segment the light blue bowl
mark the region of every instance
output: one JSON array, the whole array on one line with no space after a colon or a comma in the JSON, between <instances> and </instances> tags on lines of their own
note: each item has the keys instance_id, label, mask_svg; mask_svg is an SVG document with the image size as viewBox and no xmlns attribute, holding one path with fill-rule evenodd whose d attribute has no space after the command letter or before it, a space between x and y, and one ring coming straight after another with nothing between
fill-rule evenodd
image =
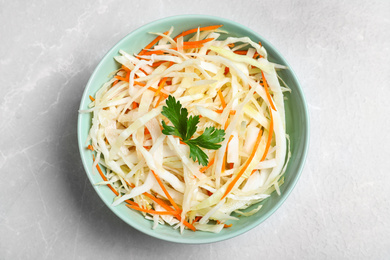
<instances>
[{"instance_id":1,"label":"light blue bowl","mask_svg":"<svg viewBox=\"0 0 390 260\"><path fill-rule=\"evenodd\" d=\"M292 156L284 176L285 180L281 188L281 195L279 196L274 192L271 197L264 201L262 209L250 217L240 217L240 221L234 221L232 227L224 229L218 234L199 231L195 232L186 230L183 234L169 226L160 226L152 231L152 222L146 219L139 213L129 209L125 205L111 206L115 196L110 189L105 186L94 186L95 190L104 202L117 216L137 230L154 237L171 242L196 244L216 242L228 239L244 233L260 224L276 211L286 199L296 184L303 168L308 148L309 138L309 119L305 99L298 81L290 66L278 51L263 37L242 25L226 19L211 16L199 15L180 15L166 18L152 22L130 33L115 45L104 57L98 65L88 82L81 100L80 109L87 109L89 102L89 95L94 96L97 91L108 79L108 74L119 67L113 58L121 48L129 53L136 53L156 37L147 32L163 32L169 30L172 25L175 29L174 35L191 28L221 24L225 25L221 29L228 31L229 35L238 37L247 36L256 42L260 41L267 50L271 61L288 66L290 70L282 70L279 74L291 89L291 94L286 94L287 99L285 103L286 111L286 130L290 137ZM92 184L102 181L100 175L92 173L92 156L90 151L86 149L85 143L91 123L91 114L80 114L78 118L78 140L81 157L85 170Z\"/></svg>"}]
</instances>

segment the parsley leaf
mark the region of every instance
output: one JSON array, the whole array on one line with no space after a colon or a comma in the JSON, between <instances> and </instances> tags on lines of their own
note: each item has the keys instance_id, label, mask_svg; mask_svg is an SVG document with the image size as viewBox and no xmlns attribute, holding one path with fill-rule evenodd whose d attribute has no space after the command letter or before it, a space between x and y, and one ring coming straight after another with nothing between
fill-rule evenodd
<instances>
[{"instance_id":1,"label":"parsley leaf","mask_svg":"<svg viewBox=\"0 0 390 260\"><path fill-rule=\"evenodd\" d=\"M224 140L225 131L222 129L217 129L214 127L207 127L201 135L194 139L191 139L197 129L197 125L199 122L199 116L191 116L188 118L188 113L187 109L182 107L181 103L172 96L169 96L166 102L166 106L163 107L162 114L170 120L173 126L168 126L163 120L162 123L163 128L162 133L166 135L173 135L177 136L190 147L190 153L189 157L195 161L198 160L198 163L204 166L208 165L208 156L201 148L216 150L222 146L219 143Z\"/></svg>"},{"instance_id":2,"label":"parsley leaf","mask_svg":"<svg viewBox=\"0 0 390 260\"><path fill-rule=\"evenodd\" d=\"M182 140L186 140L187 126L187 120L188 112L186 108L182 108L182 106L180 102L176 102L175 98L173 96L169 96L166 102L167 107L165 105L162 110L162 114L168 118L174 126L175 130L175 135L179 136ZM172 134L172 128L168 128L170 129L165 132ZM166 125L165 123L165 125L163 124L164 130Z\"/></svg>"}]
</instances>

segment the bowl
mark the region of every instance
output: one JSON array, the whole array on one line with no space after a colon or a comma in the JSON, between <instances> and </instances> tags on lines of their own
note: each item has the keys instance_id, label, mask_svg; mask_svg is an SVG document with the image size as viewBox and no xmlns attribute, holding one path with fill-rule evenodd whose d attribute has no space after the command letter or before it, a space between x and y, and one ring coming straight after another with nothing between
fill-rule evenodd
<instances>
[{"instance_id":1,"label":"bowl","mask_svg":"<svg viewBox=\"0 0 390 260\"><path fill-rule=\"evenodd\" d=\"M120 67L113 59L121 48L129 53L136 53L156 37L148 32L163 32L174 26L174 35L191 28L220 24L225 25L221 28L228 31L230 35L238 37L247 36L256 42L260 41L268 52L270 61L288 66L289 70L282 70L278 73L291 89L291 93L286 94L287 99L285 103L286 111L286 130L290 137L291 143L291 158L284 176L284 184L280 187L281 193L280 197L275 192L267 199L262 202L263 206L261 210L249 217L240 216L240 220L234 222L232 227L223 229L219 234L199 231L194 232L186 229L183 234L167 225L159 225L156 229L152 229L153 222L145 219L141 214L128 208L122 204L115 207L111 205L115 196L108 187L93 185L94 189L106 205L120 218L134 228L153 237L172 242L194 244L210 243L228 239L244 233L254 228L264 221L278 209L290 194L297 182L303 168L308 148L309 130L308 111L303 93L296 76L287 62L282 56L268 41L258 34L244 26L229 20L217 17L202 15L182 15L169 17L152 22L143 26L127 35L108 51L94 71L87 84L81 99L80 109L87 109L89 102L89 95L94 96L97 91L108 79L108 74ZM85 145L91 123L91 114L78 114L78 141L80 154L85 171L92 184L102 181L100 175L92 173L92 159L91 152L87 150ZM252 208L257 207L253 204Z\"/></svg>"}]
</instances>

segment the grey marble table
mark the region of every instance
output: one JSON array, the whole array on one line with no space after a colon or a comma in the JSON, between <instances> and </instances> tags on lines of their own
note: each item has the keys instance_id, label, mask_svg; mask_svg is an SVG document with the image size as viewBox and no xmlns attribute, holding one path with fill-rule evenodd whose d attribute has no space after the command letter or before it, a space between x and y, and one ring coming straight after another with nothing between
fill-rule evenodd
<instances>
[{"instance_id":1,"label":"grey marble table","mask_svg":"<svg viewBox=\"0 0 390 260\"><path fill-rule=\"evenodd\" d=\"M390 64L390 0L362 1L183 1L35 1L0 1L0 177L0 259L390 259L390 119ZM116 217L99 199L84 173L79 156L76 138L77 111L81 95L88 79L101 58L113 45L128 33L148 22L168 16L188 13L211 14L234 20L258 32L271 42L288 60L300 79L308 102L311 119L311 144L306 166L297 186L285 203L272 217L256 228L245 234L227 241L205 245L179 245L151 238L135 230Z\"/></svg>"}]
</instances>

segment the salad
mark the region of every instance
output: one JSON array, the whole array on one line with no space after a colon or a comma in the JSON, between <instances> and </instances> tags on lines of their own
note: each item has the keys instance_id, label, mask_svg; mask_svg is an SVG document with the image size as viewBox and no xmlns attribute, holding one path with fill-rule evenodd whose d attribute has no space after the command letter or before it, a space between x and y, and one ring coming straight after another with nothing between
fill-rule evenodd
<instances>
[{"instance_id":1,"label":"salad","mask_svg":"<svg viewBox=\"0 0 390 260\"><path fill-rule=\"evenodd\" d=\"M110 79L99 89L94 97L90 96L91 102L88 109L79 111L83 113L92 113L92 122L86 148L91 150L94 161L93 166L101 176L103 180L95 185L107 185L116 195L112 206L124 204L153 222L153 229L160 225L169 225L182 232L186 229L194 231L198 230L218 233L224 228L228 228L241 217L252 215L261 209L259 202L267 199L274 190L280 194L279 186L283 184L283 177L290 155L285 127L284 92L291 91L278 76L277 71L286 67L268 61L265 48L247 37L229 37L220 24L192 29L173 36L174 27L164 33L154 32L157 37L137 54L131 54L121 50L115 60L121 67L110 74ZM100 164L107 170L102 171Z\"/></svg>"}]
</instances>

